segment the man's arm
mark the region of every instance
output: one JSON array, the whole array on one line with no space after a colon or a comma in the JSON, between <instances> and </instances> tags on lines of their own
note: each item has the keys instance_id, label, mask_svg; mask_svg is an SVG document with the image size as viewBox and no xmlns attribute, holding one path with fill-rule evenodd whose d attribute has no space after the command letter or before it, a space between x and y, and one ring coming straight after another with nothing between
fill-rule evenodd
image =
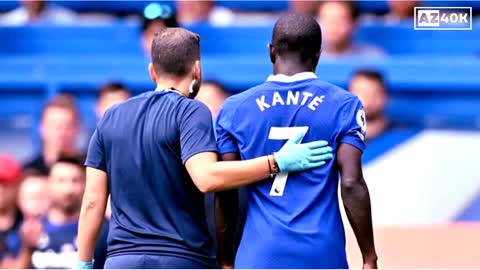
<instances>
[{"instance_id":1,"label":"man's arm","mask_svg":"<svg viewBox=\"0 0 480 270\"><path fill-rule=\"evenodd\" d=\"M235 232L239 211L239 198L238 189L231 190L216 193L215 200L216 224L218 244L218 258L221 268L233 268L235 259ZM240 157L238 153L227 153L222 155L222 161L231 161L240 160Z\"/></svg>"},{"instance_id":2,"label":"man's arm","mask_svg":"<svg viewBox=\"0 0 480 270\"><path fill-rule=\"evenodd\" d=\"M341 144L337 152L337 162L342 176L341 185L341 193L346 213L355 235L363 257L363 269L377 268L377 255L375 250L370 200L368 188L363 177L361 162L361 158L362 152L357 148L349 144Z\"/></svg>"},{"instance_id":3,"label":"man's arm","mask_svg":"<svg viewBox=\"0 0 480 270\"><path fill-rule=\"evenodd\" d=\"M291 138L275 155L270 155L248 160L218 162L218 157L216 152L202 152L195 154L186 160L185 165L187 170L198 189L203 192L213 192L231 189L253 183L267 178L273 172L283 171L282 172L307 170L324 165L326 160L332 159L331 149L326 141L316 141L303 144L298 144L304 135L300 133L295 137ZM278 170L275 170L276 166L273 164L278 164Z\"/></svg>"},{"instance_id":4,"label":"man's arm","mask_svg":"<svg viewBox=\"0 0 480 270\"><path fill-rule=\"evenodd\" d=\"M103 223L108 196L107 174L103 171L95 168L87 167L86 171L87 175L86 186L81 209L78 233L78 258L80 262L91 262L95 248L97 239Z\"/></svg>"}]
</instances>

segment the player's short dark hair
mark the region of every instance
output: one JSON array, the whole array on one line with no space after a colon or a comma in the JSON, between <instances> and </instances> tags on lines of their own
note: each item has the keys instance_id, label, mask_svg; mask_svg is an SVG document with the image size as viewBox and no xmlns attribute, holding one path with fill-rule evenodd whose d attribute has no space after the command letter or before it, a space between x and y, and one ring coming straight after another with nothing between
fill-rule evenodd
<instances>
[{"instance_id":1,"label":"player's short dark hair","mask_svg":"<svg viewBox=\"0 0 480 270\"><path fill-rule=\"evenodd\" d=\"M102 85L97 93L97 99L98 99L105 95L105 94L112 93L124 92L130 96L131 94L130 90L123 84L119 82L108 82Z\"/></svg>"},{"instance_id":2,"label":"player's short dark hair","mask_svg":"<svg viewBox=\"0 0 480 270\"><path fill-rule=\"evenodd\" d=\"M76 119L79 119L79 114L77 106L74 97L68 94L63 93L58 95L46 103L46 105L42 108L41 115L42 120L46 112L49 108L59 108L69 110L73 113Z\"/></svg>"},{"instance_id":3,"label":"player's short dark hair","mask_svg":"<svg viewBox=\"0 0 480 270\"><path fill-rule=\"evenodd\" d=\"M304 61L315 59L317 54L320 53L322 36L320 26L316 20L311 16L291 13L292 14L287 14L280 17L275 24L272 37L272 44L275 49L276 54L280 56L295 55L300 56L301 60Z\"/></svg>"},{"instance_id":4,"label":"player's short dark hair","mask_svg":"<svg viewBox=\"0 0 480 270\"><path fill-rule=\"evenodd\" d=\"M199 35L182 28L166 28L155 34L152 45L151 56L155 72L162 74L177 76L184 76L188 74L192 65L195 61L200 59L200 39Z\"/></svg>"},{"instance_id":5,"label":"player's short dark hair","mask_svg":"<svg viewBox=\"0 0 480 270\"><path fill-rule=\"evenodd\" d=\"M383 87L385 89L386 86L385 81L383 75L379 71L371 69L359 69L353 74L352 78L359 77L365 77L372 80L378 81Z\"/></svg>"},{"instance_id":6,"label":"player's short dark hair","mask_svg":"<svg viewBox=\"0 0 480 270\"><path fill-rule=\"evenodd\" d=\"M322 1L318 8L320 10L324 4L332 2L339 3L340 3L346 6L348 9L351 17L354 21L359 17L360 13L358 8L354 1L324 1L323 3Z\"/></svg>"}]
</instances>

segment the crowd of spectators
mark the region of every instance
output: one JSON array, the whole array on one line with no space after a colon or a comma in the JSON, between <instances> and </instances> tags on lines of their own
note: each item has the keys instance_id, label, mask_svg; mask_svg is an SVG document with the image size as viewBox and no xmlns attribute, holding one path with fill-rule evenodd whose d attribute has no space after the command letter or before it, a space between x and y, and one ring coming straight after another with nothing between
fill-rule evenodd
<instances>
[{"instance_id":1,"label":"crowd of spectators","mask_svg":"<svg viewBox=\"0 0 480 270\"><path fill-rule=\"evenodd\" d=\"M39 129L41 144L41 150L22 164L8 155L0 154L0 268L70 268L75 260L76 236L81 200L85 185L85 175L82 162L85 154L85 147L78 144L81 128L81 118L74 97L66 94L61 94L50 99L41 110ZM353 2L339 1L292 1L289 6L292 11L309 14L317 17L322 27L324 43L322 57L335 58L341 56L362 55L381 57L385 53L373 44L358 44L354 42L355 26L362 18ZM174 9L158 4L149 4L140 17L142 21L139 38L147 58L150 54L150 47L154 34L165 27L187 26L200 23L223 25L233 24L239 15L231 10L216 6L214 1L188 1L178 0ZM359 96L364 104L368 127L367 140L380 136L390 125L384 110L388 99L386 85L381 74L373 70L361 70L354 74L348 87L350 91ZM66 24L82 19L79 14L58 5L54 2L36 1L22 1L19 7L0 16L0 26L14 26L45 23ZM108 82L99 88L94 110L99 121L108 108L131 97L132 91L119 82ZM223 102L229 95L229 91L220 83L213 81L205 81L197 98L208 106L215 119ZM417 1L389 1L391 13L383 15L390 23L411 17ZM96 257L99 268L105 253L104 246L100 246Z\"/></svg>"}]
</instances>

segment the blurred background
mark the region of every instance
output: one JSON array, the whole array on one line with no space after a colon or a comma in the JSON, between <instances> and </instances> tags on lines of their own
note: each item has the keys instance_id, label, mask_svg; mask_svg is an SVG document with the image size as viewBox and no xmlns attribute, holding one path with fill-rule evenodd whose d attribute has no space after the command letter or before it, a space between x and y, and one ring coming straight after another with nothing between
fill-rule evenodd
<instances>
[{"instance_id":1,"label":"blurred background","mask_svg":"<svg viewBox=\"0 0 480 270\"><path fill-rule=\"evenodd\" d=\"M204 82L198 98L207 104L215 116L225 98L264 81L271 72L267 47L275 20L282 12L293 11L311 15L317 18L322 27L323 49L317 73L320 79L339 85L359 96L365 107L367 119L367 149L364 155L364 173L370 189L380 268L480 268L480 173L478 169L480 146L480 2L468 1L223 1L0 1L0 154L0 262L0 266L11 268L23 245L27 242L38 242L46 228L30 224L30 230L22 227L22 222L32 217L53 216L52 211L63 199L45 195L58 191L52 185L59 176L51 176L51 170L60 156L76 157L84 155L89 138L103 112L112 105L140 93L154 89L147 72L152 35L164 27L182 26L200 34ZM473 7L473 26L471 31L414 31L413 16L415 6L454 6ZM361 267L361 258L352 233L348 230L348 247L351 267ZM38 251L32 266L46 267L45 260ZM49 249L68 260L64 246ZM69 170L64 168L57 174L69 175Z\"/></svg>"}]
</instances>

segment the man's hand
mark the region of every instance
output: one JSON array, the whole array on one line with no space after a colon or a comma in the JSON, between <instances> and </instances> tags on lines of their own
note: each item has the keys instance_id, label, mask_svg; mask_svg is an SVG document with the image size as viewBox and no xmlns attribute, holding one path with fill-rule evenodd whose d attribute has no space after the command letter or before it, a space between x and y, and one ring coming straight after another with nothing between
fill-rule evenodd
<instances>
[{"instance_id":1,"label":"man's hand","mask_svg":"<svg viewBox=\"0 0 480 270\"><path fill-rule=\"evenodd\" d=\"M296 136L288 140L282 148L277 152L274 155L279 168L280 172L290 172L306 170L318 167L324 165L327 160L333 159L332 148L328 146L328 141L317 141L301 144L299 144L305 134L299 132Z\"/></svg>"},{"instance_id":2,"label":"man's hand","mask_svg":"<svg viewBox=\"0 0 480 270\"><path fill-rule=\"evenodd\" d=\"M20 236L24 247L33 250L37 249L37 245L43 231L43 227L41 222L38 219L34 218L30 218L26 220L25 220L22 225L20 231Z\"/></svg>"}]
</instances>

